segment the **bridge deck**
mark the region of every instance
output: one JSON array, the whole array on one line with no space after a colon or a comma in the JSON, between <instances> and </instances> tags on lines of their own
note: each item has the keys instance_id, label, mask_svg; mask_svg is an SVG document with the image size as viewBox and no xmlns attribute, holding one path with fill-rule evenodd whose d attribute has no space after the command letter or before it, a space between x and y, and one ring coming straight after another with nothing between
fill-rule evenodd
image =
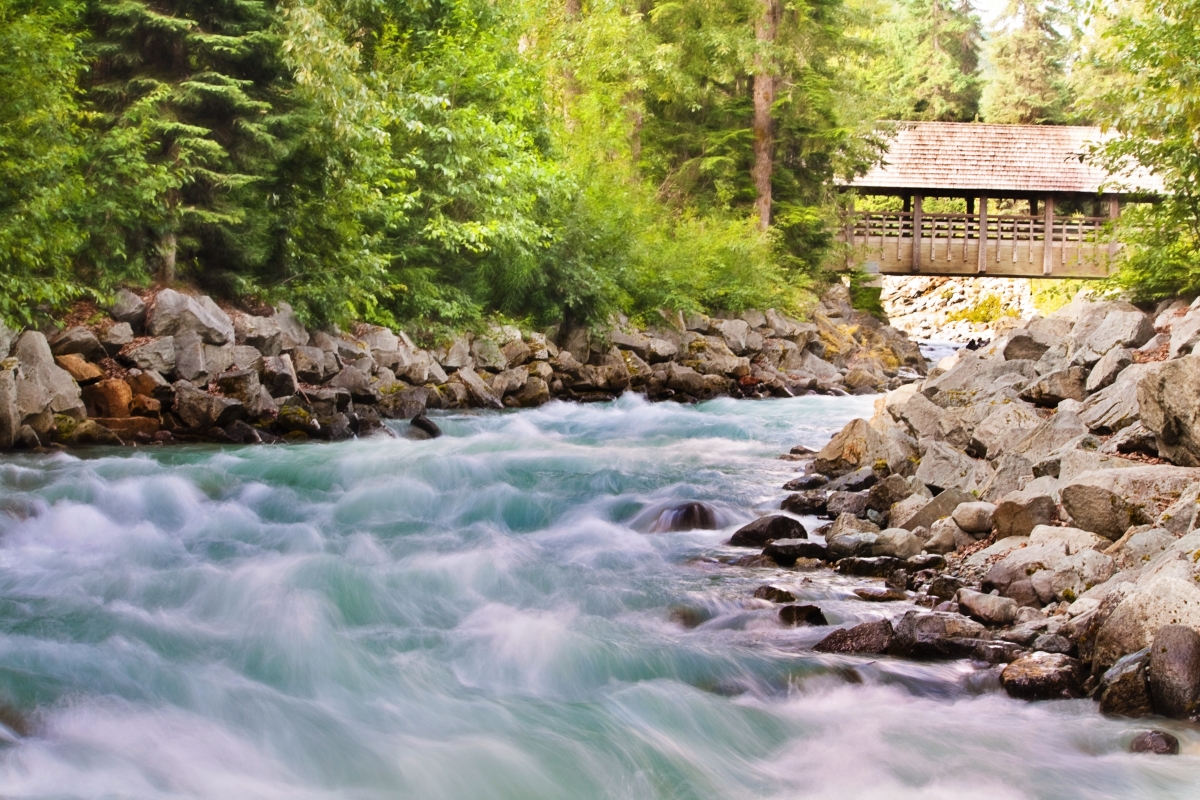
<instances>
[{"instance_id":1,"label":"bridge deck","mask_svg":"<svg viewBox=\"0 0 1200 800\"><path fill-rule=\"evenodd\" d=\"M1107 278L1121 246L1112 238L1106 217L1072 217L1052 218L1024 215L941 214L914 212L859 212L848 220L840 238L852 244L854 261L882 274L1016 277Z\"/></svg>"}]
</instances>

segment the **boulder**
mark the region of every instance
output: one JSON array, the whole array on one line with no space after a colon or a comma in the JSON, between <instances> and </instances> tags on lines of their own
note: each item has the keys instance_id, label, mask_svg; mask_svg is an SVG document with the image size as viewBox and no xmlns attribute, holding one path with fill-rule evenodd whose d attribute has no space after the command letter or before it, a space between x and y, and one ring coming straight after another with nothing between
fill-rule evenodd
<instances>
[{"instance_id":1,"label":"boulder","mask_svg":"<svg viewBox=\"0 0 1200 800\"><path fill-rule=\"evenodd\" d=\"M1074 478L1061 489L1062 506L1075 526L1116 541L1131 526L1150 523L1178 498L1186 487L1200 479L1200 469L1157 465L1086 472Z\"/></svg>"},{"instance_id":2,"label":"boulder","mask_svg":"<svg viewBox=\"0 0 1200 800\"><path fill-rule=\"evenodd\" d=\"M1174 735L1161 731L1153 730L1138 733L1131 741L1129 748L1131 753L1150 753L1158 755L1177 755L1179 751L1179 741Z\"/></svg>"},{"instance_id":3,"label":"boulder","mask_svg":"<svg viewBox=\"0 0 1200 800\"><path fill-rule=\"evenodd\" d=\"M1108 351L1092 369L1085 384L1085 392L1090 395L1113 384L1121 373L1133 363L1133 351L1122 347L1117 347Z\"/></svg>"},{"instance_id":4,"label":"boulder","mask_svg":"<svg viewBox=\"0 0 1200 800\"><path fill-rule=\"evenodd\" d=\"M931 496L923 484L896 474L892 474L870 487L867 497L867 509L882 513L887 512L896 504L919 493L925 496Z\"/></svg>"},{"instance_id":5,"label":"boulder","mask_svg":"<svg viewBox=\"0 0 1200 800\"><path fill-rule=\"evenodd\" d=\"M781 509L797 515L821 515L826 513L829 494L823 490L811 490L796 493L788 496L781 504Z\"/></svg>"},{"instance_id":6,"label":"boulder","mask_svg":"<svg viewBox=\"0 0 1200 800\"><path fill-rule=\"evenodd\" d=\"M305 346L300 346L293 349L290 353L294 370L299 381L308 384L317 385L323 382L325 375L325 353L318 348Z\"/></svg>"},{"instance_id":7,"label":"boulder","mask_svg":"<svg viewBox=\"0 0 1200 800\"><path fill-rule=\"evenodd\" d=\"M58 356L73 354L79 355L90 361L100 361L108 354L98 339L87 327L76 326L66 329L55 336L49 342L52 354Z\"/></svg>"},{"instance_id":8,"label":"boulder","mask_svg":"<svg viewBox=\"0 0 1200 800\"><path fill-rule=\"evenodd\" d=\"M7 450L13 447L17 442L22 420L18 405L16 362L11 359L4 359L0 364L0 450Z\"/></svg>"},{"instance_id":9,"label":"boulder","mask_svg":"<svg viewBox=\"0 0 1200 800\"><path fill-rule=\"evenodd\" d=\"M807 531L801 523L793 518L781 515L768 515L757 519L744 526L734 533L729 542L730 546L753 547L760 547L766 545L769 541L785 539L807 539Z\"/></svg>"},{"instance_id":10,"label":"boulder","mask_svg":"<svg viewBox=\"0 0 1200 800\"><path fill-rule=\"evenodd\" d=\"M1114 347L1137 348L1155 335L1152 318L1128 303L1095 303L1081 315L1070 336L1077 344L1072 358L1081 359L1084 363L1093 364Z\"/></svg>"},{"instance_id":11,"label":"boulder","mask_svg":"<svg viewBox=\"0 0 1200 800\"><path fill-rule=\"evenodd\" d=\"M952 514L955 523L966 532L972 534L985 534L991 531L993 524L993 518L996 508L994 504L981 501L961 503Z\"/></svg>"},{"instance_id":12,"label":"boulder","mask_svg":"<svg viewBox=\"0 0 1200 800\"><path fill-rule=\"evenodd\" d=\"M1057 518L1057 505L1051 496L1034 491L1016 491L1004 496L996 506L993 516L993 525L997 538L1004 538L1014 536L1021 537L1028 536L1038 525L1048 525Z\"/></svg>"},{"instance_id":13,"label":"boulder","mask_svg":"<svg viewBox=\"0 0 1200 800\"><path fill-rule=\"evenodd\" d=\"M173 398L173 391L170 384L156 371L144 371L136 368L129 371L126 379L129 384L134 395L143 395L170 402Z\"/></svg>"},{"instance_id":14,"label":"boulder","mask_svg":"<svg viewBox=\"0 0 1200 800\"><path fill-rule=\"evenodd\" d=\"M906 559L919 554L924 548L924 543L910 531L902 528L888 528L880 532L870 551L871 556L885 556Z\"/></svg>"},{"instance_id":15,"label":"boulder","mask_svg":"<svg viewBox=\"0 0 1200 800\"><path fill-rule=\"evenodd\" d=\"M194 332L188 331L181 333L173 338L175 350L175 373L177 378L198 384L207 384L210 372L206 356L205 346L200 335Z\"/></svg>"},{"instance_id":16,"label":"boulder","mask_svg":"<svg viewBox=\"0 0 1200 800\"><path fill-rule=\"evenodd\" d=\"M873 468L877 461L886 459L886 446L881 436L864 419L856 419L847 424L817 455L813 465L816 471L827 475L838 476L865 468Z\"/></svg>"},{"instance_id":17,"label":"boulder","mask_svg":"<svg viewBox=\"0 0 1200 800\"><path fill-rule=\"evenodd\" d=\"M496 397L489 386L484 382L474 370L465 367L458 370L455 375L467 389L472 401L477 407L499 409L504 407L501 399Z\"/></svg>"},{"instance_id":18,"label":"boulder","mask_svg":"<svg viewBox=\"0 0 1200 800\"><path fill-rule=\"evenodd\" d=\"M1035 464L1055 454L1088 432L1088 428L1075 412L1060 410L1029 433L1012 448L1012 452L1026 458L1031 464Z\"/></svg>"},{"instance_id":19,"label":"boulder","mask_svg":"<svg viewBox=\"0 0 1200 800\"><path fill-rule=\"evenodd\" d=\"M858 624L854 627L835 630L815 645L813 651L824 653L861 654L885 654L892 644L893 634L892 624L887 619Z\"/></svg>"},{"instance_id":20,"label":"boulder","mask_svg":"<svg viewBox=\"0 0 1200 800\"><path fill-rule=\"evenodd\" d=\"M872 523L858 518L851 514L841 514L825 534L826 543L830 560L836 560L849 557L873 555L873 549L879 538L880 529Z\"/></svg>"},{"instance_id":21,"label":"boulder","mask_svg":"<svg viewBox=\"0 0 1200 800\"><path fill-rule=\"evenodd\" d=\"M131 442L147 440L160 430L161 426L157 418L142 416L133 416L122 418L98 418L93 421L109 430L124 442Z\"/></svg>"},{"instance_id":22,"label":"boulder","mask_svg":"<svg viewBox=\"0 0 1200 800\"><path fill-rule=\"evenodd\" d=\"M682 503L662 510L650 528L649 533L659 533L698 530L712 530L718 527L715 515L711 508L704 503L692 501Z\"/></svg>"},{"instance_id":23,"label":"boulder","mask_svg":"<svg viewBox=\"0 0 1200 800\"><path fill-rule=\"evenodd\" d=\"M154 339L141 345L124 348L121 352L122 359L140 369L146 371L151 371L164 375L174 373L176 367L175 342L173 337Z\"/></svg>"},{"instance_id":24,"label":"boulder","mask_svg":"<svg viewBox=\"0 0 1200 800\"><path fill-rule=\"evenodd\" d=\"M865 492L835 491L829 494L826 505L826 512L828 516L835 519L843 513L847 513L862 518L866 517L868 495Z\"/></svg>"},{"instance_id":25,"label":"boulder","mask_svg":"<svg viewBox=\"0 0 1200 800\"><path fill-rule=\"evenodd\" d=\"M828 560L829 556L826 546L816 542L812 542L805 539L795 538L797 539L780 539L770 542L764 547L763 555L771 559L780 566L791 567L800 559L813 559Z\"/></svg>"},{"instance_id":26,"label":"boulder","mask_svg":"<svg viewBox=\"0 0 1200 800\"><path fill-rule=\"evenodd\" d=\"M1025 331L1019 331L1009 338L1003 350L1003 358L1008 361L1019 361L1023 360L1036 361L1050 348L1050 341L1043 341L1044 337Z\"/></svg>"},{"instance_id":27,"label":"boulder","mask_svg":"<svg viewBox=\"0 0 1200 800\"><path fill-rule=\"evenodd\" d=\"M274 319L280 329L280 346L283 352L288 352L298 347L307 346L310 342L310 334L297 317L289 303L280 303L275 310Z\"/></svg>"},{"instance_id":28,"label":"boulder","mask_svg":"<svg viewBox=\"0 0 1200 800\"><path fill-rule=\"evenodd\" d=\"M277 356L282 352L283 336L282 329L277 319L273 317L265 317L243 314L237 316L234 322L235 339L237 344L253 347L267 357Z\"/></svg>"},{"instance_id":29,"label":"boulder","mask_svg":"<svg viewBox=\"0 0 1200 800\"><path fill-rule=\"evenodd\" d=\"M1175 624L1162 626L1155 631L1151 645L1147 672L1151 698L1156 712L1166 717L1182 719L1195 717L1200 705L1200 633L1188 626Z\"/></svg>"},{"instance_id":30,"label":"boulder","mask_svg":"<svg viewBox=\"0 0 1200 800\"><path fill-rule=\"evenodd\" d=\"M84 387L82 395L90 417L125 418L130 416L130 408L133 397L130 386L126 381L118 379L105 379L91 385Z\"/></svg>"},{"instance_id":31,"label":"boulder","mask_svg":"<svg viewBox=\"0 0 1200 800\"><path fill-rule=\"evenodd\" d=\"M1113 384L1088 397L1079 411L1079 418L1091 432L1102 434L1113 433L1142 420L1143 413L1140 406L1141 391L1140 384L1143 379L1150 379L1169 362L1132 364L1119 374Z\"/></svg>"},{"instance_id":32,"label":"boulder","mask_svg":"<svg viewBox=\"0 0 1200 800\"><path fill-rule=\"evenodd\" d=\"M970 617L986 625L1008 625L1015 620L1018 608L1018 604L1012 599L998 595L986 594L964 588L958 592L955 601Z\"/></svg>"},{"instance_id":33,"label":"boulder","mask_svg":"<svg viewBox=\"0 0 1200 800\"><path fill-rule=\"evenodd\" d=\"M1002 595L1010 596L1010 589L1014 583L1026 580L1040 571L1047 570L1052 574L1067 559L1066 548L1061 542L1013 548L989 567L982 581L982 588L986 593L997 589ZM1014 537L1014 541L1021 541L1022 537Z\"/></svg>"},{"instance_id":34,"label":"boulder","mask_svg":"<svg viewBox=\"0 0 1200 800\"><path fill-rule=\"evenodd\" d=\"M1171 546L1178 537L1160 528L1146 528L1142 526L1131 530L1105 552L1113 557L1119 569L1137 569L1150 561Z\"/></svg>"},{"instance_id":35,"label":"boulder","mask_svg":"<svg viewBox=\"0 0 1200 800\"><path fill-rule=\"evenodd\" d=\"M986 482L986 477L990 477L991 471L984 462L972 458L943 442L927 439L921 441L921 459L915 477L924 484L939 490L956 489L963 490L977 480L980 486ZM978 479L987 476L982 480Z\"/></svg>"},{"instance_id":36,"label":"boulder","mask_svg":"<svg viewBox=\"0 0 1200 800\"><path fill-rule=\"evenodd\" d=\"M56 356L54 360L57 366L64 370L81 386L92 384L104 378L105 372L98 366L85 360L79 354L69 354L62 356Z\"/></svg>"},{"instance_id":37,"label":"boulder","mask_svg":"<svg viewBox=\"0 0 1200 800\"><path fill-rule=\"evenodd\" d=\"M217 385L222 394L240 402L250 416L259 416L263 411L263 402L261 396L261 386L257 372L250 370L237 370L220 374L216 380ZM226 424L233 421L229 419Z\"/></svg>"},{"instance_id":38,"label":"boulder","mask_svg":"<svg viewBox=\"0 0 1200 800\"><path fill-rule=\"evenodd\" d=\"M1081 693L1081 679L1079 662L1065 655L1056 653L1036 652L1018 659L1005 667L1001 674L1001 685L1011 697L1028 700L1039 700L1078 697Z\"/></svg>"},{"instance_id":39,"label":"boulder","mask_svg":"<svg viewBox=\"0 0 1200 800\"><path fill-rule=\"evenodd\" d=\"M1156 436L1158 453L1179 465L1194 467L1200 466L1200 393L1200 355L1191 355L1162 364L1160 369L1144 376L1137 385L1137 397L1142 423Z\"/></svg>"},{"instance_id":40,"label":"boulder","mask_svg":"<svg viewBox=\"0 0 1200 800\"><path fill-rule=\"evenodd\" d=\"M56 364L47 340L41 333L34 331L25 331L17 339L12 352L19 366L16 379L17 412L23 422L27 423L31 417L46 414L52 415L61 414L75 418L82 418L86 415L80 389L69 373Z\"/></svg>"},{"instance_id":41,"label":"boulder","mask_svg":"<svg viewBox=\"0 0 1200 800\"><path fill-rule=\"evenodd\" d=\"M67 444L75 446L92 445L121 446L123 443L119 436L96 420L90 419L84 419L72 425L66 429L60 427L59 434L62 440Z\"/></svg>"},{"instance_id":42,"label":"boulder","mask_svg":"<svg viewBox=\"0 0 1200 800\"><path fill-rule=\"evenodd\" d=\"M1192 352L1194 347L1200 340L1200 312L1191 309L1183 318L1172 320L1168 350L1168 359L1175 359Z\"/></svg>"},{"instance_id":43,"label":"boulder","mask_svg":"<svg viewBox=\"0 0 1200 800\"><path fill-rule=\"evenodd\" d=\"M165 289L156 296L152 307L148 314L148 330L151 336L159 337L172 336L187 332L197 333L205 343L217 345L232 343L235 338L234 326L228 315L207 296L196 297L182 294L172 289Z\"/></svg>"},{"instance_id":44,"label":"boulder","mask_svg":"<svg viewBox=\"0 0 1200 800\"><path fill-rule=\"evenodd\" d=\"M812 605L786 605L779 609L778 615L781 622L785 625L793 627L804 625L823 626L828 625L827 619L819 607Z\"/></svg>"},{"instance_id":45,"label":"boulder","mask_svg":"<svg viewBox=\"0 0 1200 800\"><path fill-rule=\"evenodd\" d=\"M1099 683L1098 694L1101 713L1131 717L1142 717L1153 713L1153 707L1150 695L1147 670L1149 659L1149 648L1122 657L1103 674Z\"/></svg>"},{"instance_id":46,"label":"boulder","mask_svg":"<svg viewBox=\"0 0 1200 800\"><path fill-rule=\"evenodd\" d=\"M764 585L756 589L753 596L757 599L767 600L774 603L794 603L796 599L795 595L788 591L772 585Z\"/></svg>"},{"instance_id":47,"label":"boulder","mask_svg":"<svg viewBox=\"0 0 1200 800\"><path fill-rule=\"evenodd\" d=\"M129 324L134 330L140 330L145 323L147 308L145 302L137 295L126 289L119 289L116 295L115 303L109 311L111 317L119 322Z\"/></svg>"},{"instance_id":48,"label":"boulder","mask_svg":"<svg viewBox=\"0 0 1200 800\"><path fill-rule=\"evenodd\" d=\"M960 504L974 500L974 496L955 489L949 489L942 492L934 498L923 503L910 514L898 513L907 510L899 507L909 503L910 498L893 507L889 520L891 525L913 531L920 527L930 528L937 520L949 517Z\"/></svg>"},{"instance_id":49,"label":"boulder","mask_svg":"<svg viewBox=\"0 0 1200 800\"><path fill-rule=\"evenodd\" d=\"M299 378L294 368L290 353L276 356L269 356L262 359L261 371L262 377L262 385L272 397L287 397L297 393L299 386Z\"/></svg>"},{"instance_id":50,"label":"boulder","mask_svg":"<svg viewBox=\"0 0 1200 800\"><path fill-rule=\"evenodd\" d=\"M887 653L895 656L920 659L961 658L973 652L985 634L985 628L979 623L959 614L944 612L929 612L909 611L894 624L894 636Z\"/></svg>"},{"instance_id":51,"label":"boulder","mask_svg":"<svg viewBox=\"0 0 1200 800\"><path fill-rule=\"evenodd\" d=\"M1034 477L1031 462L1023 456L1013 453L1006 453L994 462L994 473L979 491L979 498L987 502L996 503L1009 493L1020 490L1029 479Z\"/></svg>"},{"instance_id":52,"label":"boulder","mask_svg":"<svg viewBox=\"0 0 1200 800\"><path fill-rule=\"evenodd\" d=\"M111 325L99 334L98 338L107 355L116 355L124 346L133 342L134 336L132 327L127 323L122 322Z\"/></svg>"},{"instance_id":53,"label":"boulder","mask_svg":"<svg viewBox=\"0 0 1200 800\"><path fill-rule=\"evenodd\" d=\"M518 406L524 408L540 406L549 403L552 399L547 382L542 377L530 376L523 387L512 396Z\"/></svg>"},{"instance_id":54,"label":"boulder","mask_svg":"<svg viewBox=\"0 0 1200 800\"><path fill-rule=\"evenodd\" d=\"M1004 361L989 358L986 353L978 352L963 358L951 369L944 374L926 381L922 393L935 404L943 408L970 406L1009 387L1020 389L1038 377L1033 362L1028 360Z\"/></svg>"},{"instance_id":55,"label":"boulder","mask_svg":"<svg viewBox=\"0 0 1200 800\"><path fill-rule=\"evenodd\" d=\"M974 428L973 439L978 456L994 459L1011 450L1033 431L1043 424L1043 420L1029 404L1022 402L1005 402L996 404L983 420Z\"/></svg>"},{"instance_id":56,"label":"boulder","mask_svg":"<svg viewBox=\"0 0 1200 800\"><path fill-rule=\"evenodd\" d=\"M1020 393L1020 398L1041 406L1055 407L1064 400L1082 401L1085 396L1085 387L1088 371L1082 367L1071 367L1049 373L1043 376Z\"/></svg>"},{"instance_id":57,"label":"boulder","mask_svg":"<svg viewBox=\"0 0 1200 800\"><path fill-rule=\"evenodd\" d=\"M174 410L187 428L196 431L205 432L215 427L222 427L238 419L243 419L246 415L246 409L242 402L235 399L208 394L186 381L181 380L172 385L175 395Z\"/></svg>"},{"instance_id":58,"label":"boulder","mask_svg":"<svg viewBox=\"0 0 1200 800\"><path fill-rule=\"evenodd\" d=\"M973 541L969 535L955 524L951 516L936 521L929 527L928 534L923 543L923 548L930 553L941 554L948 554ZM919 528L915 530L924 530L924 528Z\"/></svg>"}]
</instances>

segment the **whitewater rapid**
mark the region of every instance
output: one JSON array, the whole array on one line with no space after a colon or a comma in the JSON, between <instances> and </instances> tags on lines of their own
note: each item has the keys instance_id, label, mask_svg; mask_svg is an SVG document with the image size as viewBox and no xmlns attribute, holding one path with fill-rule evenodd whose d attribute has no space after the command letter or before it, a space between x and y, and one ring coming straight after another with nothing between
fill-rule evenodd
<instances>
[{"instance_id":1,"label":"whitewater rapid","mask_svg":"<svg viewBox=\"0 0 1200 800\"><path fill-rule=\"evenodd\" d=\"M0 716L25 732L0 726L0 798L506 798L837 798L1185 798L1200 790L1200 737L1187 725L1154 721L1180 738L1183 754L1172 758L1127 754L1124 746L1146 723L1103 718L1089 700L1024 703L998 692L993 675L966 662L935 664L817 655L807 651L828 629L779 627L773 605L751 597L768 579L821 606L833 626L901 613L903 607L859 602L850 590L864 582L822 571L752 570L721 563L744 553L724 546L732 529L777 505L796 465L775 457L794 445L820 446L850 418L870 415L873 398L822 398L650 405L630 396L612 404L441 416L445 437L430 441L378 437L363 441L254 448L182 447L6 457L0 464ZM687 499L711 504L725 530L648 535L658 511Z\"/></svg>"}]
</instances>

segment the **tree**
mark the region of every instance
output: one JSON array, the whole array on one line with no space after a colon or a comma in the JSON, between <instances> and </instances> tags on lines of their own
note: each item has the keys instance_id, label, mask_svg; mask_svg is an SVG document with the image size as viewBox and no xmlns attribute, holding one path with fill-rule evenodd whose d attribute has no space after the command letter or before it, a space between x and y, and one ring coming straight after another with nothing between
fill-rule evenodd
<instances>
[{"instance_id":1,"label":"tree","mask_svg":"<svg viewBox=\"0 0 1200 800\"><path fill-rule=\"evenodd\" d=\"M754 144L754 159L752 171L756 191L755 214L759 221L760 229L766 230L770 227L772 206L772 180L774 165L774 140L775 130L772 118L776 96L776 68L771 51L775 43L779 21L780 10L777 0L762 0L762 8L755 25L756 38L760 49L755 53L753 82L754 118L753 122Z\"/></svg>"},{"instance_id":2,"label":"tree","mask_svg":"<svg viewBox=\"0 0 1200 800\"><path fill-rule=\"evenodd\" d=\"M890 38L886 45L889 55L881 72L889 93L888 116L899 119L954 121L970 121L978 117L981 86L979 67L982 35L980 22L968 0L961 0L954 6L950 0L900 0Z\"/></svg>"},{"instance_id":3,"label":"tree","mask_svg":"<svg viewBox=\"0 0 1200 800\"><path fill-rule=\"evenodd\" d=\"M1064 64L1066 56L1066 43L1057 26L1063 22L1063 12L1058 6L1045 0L1011 0L990 43L990 57L995 73L984 90L982 104L983 117L987 122L1014 124L1038 124L1063 122L1069 105Z\"/></svg>"}]
</instances>

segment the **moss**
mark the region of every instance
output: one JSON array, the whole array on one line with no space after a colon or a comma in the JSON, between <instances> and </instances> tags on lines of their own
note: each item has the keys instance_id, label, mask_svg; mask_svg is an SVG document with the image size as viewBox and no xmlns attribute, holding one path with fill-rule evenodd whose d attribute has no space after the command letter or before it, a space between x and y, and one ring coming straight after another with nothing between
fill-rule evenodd
<instances>
[{"instance_id":1,"label":"moss","mask_svg":"<svg viewBox=\"0 0 1200 800\"><path fill-rule=\"evenodd\" d=\"M56 429L55 437L58 442L67 442L75 433L79 425L79 421L73 418L58 413L54 418Z\"/></svg>"},{"instance_id":2,"label":"moss","mask_svg":"<svg viewBox=\"0 0 1200 800\"><path fill-rule=\"evenodd\" d=\"M1067 588L1063 590L1062 595L1065 600L1069 602L1074 602L1077 598L1075 593L1071 588Z\"/></svg>"},{"instance_id":3,"label":"moss","mask_svg":"<svg viewBox=\"0 0 1200 800\"><path fill-rule=\"evenodd\" d=\"M299 442L308 440L309 436L302 431L291 431L283 435L283 439L288 442Z\"/></svg>"}]
</instances>

